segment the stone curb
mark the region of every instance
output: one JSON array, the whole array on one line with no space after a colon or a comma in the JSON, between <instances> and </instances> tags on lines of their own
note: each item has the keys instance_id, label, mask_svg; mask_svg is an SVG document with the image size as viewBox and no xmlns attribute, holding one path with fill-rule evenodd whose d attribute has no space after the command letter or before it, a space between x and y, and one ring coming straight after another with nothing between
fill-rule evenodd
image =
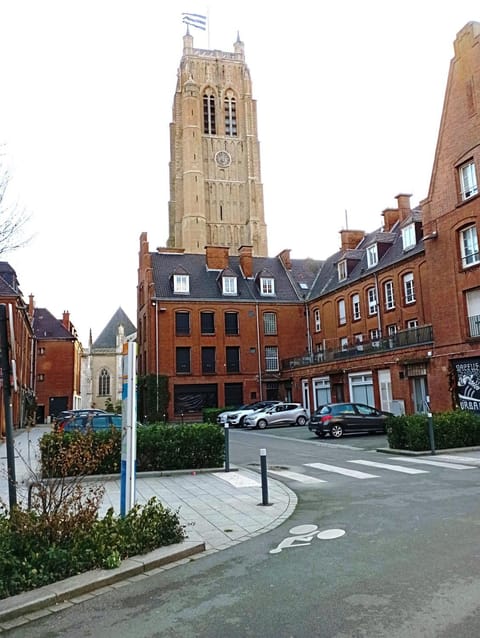
<instances>
[{"instance_id":1,"label":"stone curb","mask_svg":"<svg viewBox=\"0 0 480 638\"><path fill-rule=\"evenodd\" d=\"M90 571L26 592L0 600L0 623L16 618L22 615L40 610L63 602L70 599L118 582L125 579L205 551L206 547L204 542L187 541L159 548L147 554L135 556L124 560L119 567L110 570L100 569Z\"/></svg>"},{"instance_id":2,"label":"stone curb","mask_svg":"<svg viewBox=\"0 0 480 638\"><path fill-rule=\"evenodd\" d=\"M417 451L407 450L401 449L381 448L377 448L376 452L388 454L402 455L409 456L432 456L431 450ZM447 454L452 453L474 451L480 451L480 446L472 446L470 447L455 448L435 450L435 455Z\"/></svg>"}]
</instances>

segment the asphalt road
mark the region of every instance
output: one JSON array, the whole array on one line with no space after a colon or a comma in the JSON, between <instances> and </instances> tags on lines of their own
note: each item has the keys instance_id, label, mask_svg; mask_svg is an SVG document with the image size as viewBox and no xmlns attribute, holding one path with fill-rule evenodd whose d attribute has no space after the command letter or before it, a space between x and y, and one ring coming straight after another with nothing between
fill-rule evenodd
<instances>
[{"instance_id":1,"label":"asphalt road","mask_svg":"<svg viewBox=\"0 0 480 638\"><path fill-rule=\"evenodd\" d=\"M230 438L231 462L255 467L260 449L267 449L268 466L272 472L288 472L282 478L300 497L295 514L280 527L227 550L193 560L52 615L5 634L14 638L154 638L259 638L471 638L480 634L480 505L480 460L464 463L443 459L446 466L431 464L443 461L440 455L415 462L374 452L385 443L385 436L357 436L336 441L319 440L303 428L286 428L259 432L233 431Z\"/></svg>"}]
</instances>

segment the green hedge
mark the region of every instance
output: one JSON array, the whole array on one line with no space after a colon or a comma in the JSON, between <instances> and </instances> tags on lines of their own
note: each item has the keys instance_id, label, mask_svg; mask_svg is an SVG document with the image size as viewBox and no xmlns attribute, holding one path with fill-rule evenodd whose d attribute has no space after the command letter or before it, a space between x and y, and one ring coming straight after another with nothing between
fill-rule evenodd
<instances>
[{"instance_id":1,"label":"green hedge","mask_svg":"<svg viewBox=\"0 0 480 638\"><path fill-rule=\"evenodd\" d=\"M224 430L215 424L200 424L170 425L157 424L137 427L137 472L223 467L225 452ZM40 440L41 471L43 478L59 476L59 469L57 461L60 457L59 450L70 445L84 434L75 432L71 433L46 433ZM96 474L114 474L120 472L121 447L121 433L118 429L106 432L95 432L94 441L99 444L107 438L113 438L115 448L99 465ZM84 469L80 465L79 474Z\"/></svg>"},{"instance_id":2,"label":"green hedge","mask_svg":"<svg viewBox=\"0 0 480 638\"><path fill-rule=\"evenodd\" d=\"M43 516L35 512L15 509L10 517L5 510L0 513L0 599L37 588L97 568L113 568L118 566L121 560L134 555L143 554L165 545L181 542L186 536L184 527L179 522L178 513L165 508L156 499L152 499L144 506L136 506L123 518L115 517L111 508L103 519L94 519L88 524L74 525L62 515L57 515L57 533L55 539L51 538L52 517Z\"/></svg>"},{"instance_id":3,"label":"green hedge","mask_svg":"<svg viewBox=\"0 0 480 638\"><path fill-rule=\"evenodd\" d=\"M466 411L457 410L432 415L432 424L435 449L445 449L480 446L480 415ZM429 429L428 418L426 414L417 414L415 415L407 415L390 418L387 423L387 437L390 448L417 451L426 451L432 449L429 437Z\"/></svg>"}]
</instances>

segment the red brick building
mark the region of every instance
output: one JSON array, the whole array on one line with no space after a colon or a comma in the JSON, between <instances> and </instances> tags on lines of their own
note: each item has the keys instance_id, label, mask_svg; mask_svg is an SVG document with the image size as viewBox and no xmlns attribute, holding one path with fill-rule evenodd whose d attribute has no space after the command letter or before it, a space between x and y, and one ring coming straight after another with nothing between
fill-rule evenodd
<instances>
[{"instance_id":1,"label":"red brick building","mask_svg":"<svg viewBox=\"0 0 480 638\"><path fill-rule=\"evenodd\" d=\"M28 308L24 302L15 270L6 262L0 262L0 303L5 305L8 325L9 357L12 366L10 382L12 411L11 418L14 427L27 425L33 416L34 404L34 381L33 368L35 357L35 343ZM3 379L0 378L0 386L2 390L2 399L0 403L0 428L3 436L5 432L5 413L3 397Z\"/></svg>"},{"instance_id":2,"label":"red brick building","mask_svg":"<svg viewBox=\"0 0 480 638\"><path fill-rule=\"evenodd\" d=\"M45 308L34 307L33 297L30 296L30 311L34 331L36 350L36 358L35 373L37 410L36 421L42 423L57 415L60 411L68 409L77 409L81 407L80 378L82 347L78 339L75 328L71 322L69 312L64 312L61 320L57 319Z\"/></svg>"},{"instance_id":3,"label":"red brick building","mask_svg":"<svg viewBox=\"0 0 480 638\"><path fill-rule=\"evenodd\" d=\"M139 373L167 375L172 399L169 414L198 414L202 407L230 405L262 398L279 398L302 402L310 410L327 401L357 400L397 412L426 412L429 404L434 412L457 407L480 411L480 255L478 246L480 137L480 23L469 23L459 32L455 42L428 197L412 209L409 195L397 195L397 208L384 210L382 225L372 232L342 230L340 250L321 261L290 259L288 250L273 258L253 256L251 246L240 246L236 256L231 247L207 246L203 254L186 254L180 247L149 252L146 233L140 237L138 300ZM223 167L216 167L205 182L227 178ZM209 93L207 104L214 104L215 96ZM221 204L218 215L225 217Z\"/></svg>"}]
</instances>

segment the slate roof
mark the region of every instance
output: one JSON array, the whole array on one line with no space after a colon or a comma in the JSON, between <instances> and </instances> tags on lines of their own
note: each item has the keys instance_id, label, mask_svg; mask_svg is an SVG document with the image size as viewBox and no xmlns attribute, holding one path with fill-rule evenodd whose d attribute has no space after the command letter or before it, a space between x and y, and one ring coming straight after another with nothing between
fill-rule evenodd
<instances>
[{"instance_id":1,"label":"slate roof","mask_svg":"<svg viewBox=\"0 0 480 638\"><path fill-rule=\"evenodd\" d=\"M19 288L19 284L16 272L7 261L0 261L0 278L10 287L9 291L3 293L9 295L13 294L23 296Z\"/></svg>"},{"instance_id":2,"label":"slate roof","mask_svg":"<svg viewBox=\"0 0 480 638\"><path fill-rule=\"evenodd\" d=\"M366 247L378 241L378 237L385 234L380 228L366 235L357 247L356 252L362 249L363 255L344 281L339 281L337 265L345 256L345 251L339 251L331 256L324 262L309 296L309 299L314 299L326 294L345 287L369 275L386 269L410 257L423 252L423 240L419 241L414 247L406 251L403 250L403 242L398 223L394 228L395 233L388 233L395 238L391 245L379 259L378 263L374 267L368 268L367 263Z\"/></svg>"},{"instance_id":3,"label":"slate roof","mask_svg":"<svg viewBox=\"0 0 480 638\"><path fill-rule=\"evenodd\" d=\"M132 334L137 330L121 307L119 307L92 345L92 349L109 348L116 348L116 339L119 325L123 325L124 331L124 335L128 336Z\"/></svg>"},{"instance_id":4,"label":"slate roof","mask_svg":"<svg viewBox=\"0 0 480 638\"><path fill-rule=\"evenodd\" d=\"M61 320L56 318L45 308L38 308L37 306L34 310L33 319L33 329L35 338L40 339L45 339L45 338L61 340L74 340L74 335L66 329Z\"/></svg>"},{"instance_id":5,"label":"slate roof","mask_svg":"<svg viewBox=\"0 0 480 638\"><path fill-rule=\"evenodd\" d=\"M230 255L228 266L223 271L207 269L205 254L166 253L151 253L156 298L165 300L187 298L193 300L205 300L220 301L235 300L235 302L268 301L274 300L280 303L297 302L306 292L299 284L304 283L309 288L313 282L320 262L312 260L293 260L291 271L286 271L279 257L253 257L253 278L245 279L240 268L240 257ZM173 294L172 275L180 272L188 274L190 278L189 294ZM257 281L258 275L274 277L275 283L275 295L261 295ZM237 295L222 295L221 278L222 274L237 277Z\"/></svg>"}]
</instances>

